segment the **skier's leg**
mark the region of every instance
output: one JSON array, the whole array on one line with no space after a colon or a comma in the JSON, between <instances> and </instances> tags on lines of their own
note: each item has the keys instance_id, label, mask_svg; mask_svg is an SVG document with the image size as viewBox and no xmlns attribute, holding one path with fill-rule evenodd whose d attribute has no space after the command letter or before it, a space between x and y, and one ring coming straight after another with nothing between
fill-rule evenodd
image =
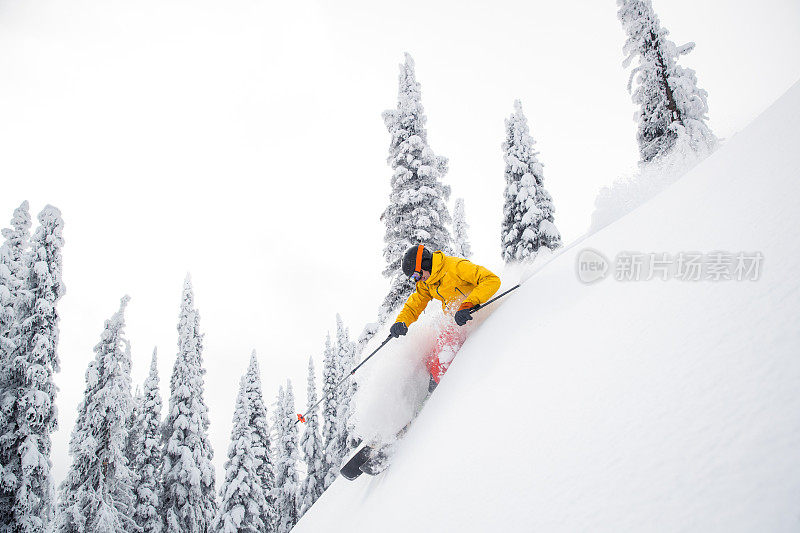
<instances>
[{"instance_id":1,"label":"skier's leg","mask_svg":"<svg viewBox=\"0 0 800 533\"><path fill-rule=\"evenodd\" d=\"M437 339L436 343L430 354L426 358L426 363L432 382L429 387L429 392L436 387L445 373L461 346L465 340L465 332L453 324L445 327Z\"/></svg>"},{"instance_id":2,"label":"skier's leg","mask_svg":"<svg viewBox=\"0 0 800 533\"><path fill-rule=\"evenodd\" d=\"M433 375L429 375L428 393L429 395L435 390L438 385L438 382L434 379Z\"/></svg>"},{"instance_id":3,"label":"skier's leg","mask_svg":"<svg viewBox=\"0 0 800 533\"><path fill-rule=\"evenodd\" d=\"M444 372L441 367L439 360L439 349L437 344L428 356L426 358L426 366L429 372L431 380L433 380L437 385Z\"/></svg>"}]
</instances>

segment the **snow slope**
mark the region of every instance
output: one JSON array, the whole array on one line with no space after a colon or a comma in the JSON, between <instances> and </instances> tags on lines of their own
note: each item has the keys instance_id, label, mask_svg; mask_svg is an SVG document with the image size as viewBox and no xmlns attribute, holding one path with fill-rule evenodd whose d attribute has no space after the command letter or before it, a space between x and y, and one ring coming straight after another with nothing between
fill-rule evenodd
<instances>
[{"instance_id":1,"label":"snow slope","mask_svg":"<svg viewBox=\"0 0 800 533\"><path fill-rule=\"evenodd\" d=\"M555 257L474 330L441 385L401 445L390 469L377 477L363 476L353 483L339 478L294 529L298 532L519 531L800 531L800 241L795 234L800 225L800 84L796 85L752 124L678 182L635 211ZM759 281L618 281L612 278L587 286L576 279L576 256L588 246L613 259L620 252L763 252L763 270Z\"/></svg>"}]
</instances>

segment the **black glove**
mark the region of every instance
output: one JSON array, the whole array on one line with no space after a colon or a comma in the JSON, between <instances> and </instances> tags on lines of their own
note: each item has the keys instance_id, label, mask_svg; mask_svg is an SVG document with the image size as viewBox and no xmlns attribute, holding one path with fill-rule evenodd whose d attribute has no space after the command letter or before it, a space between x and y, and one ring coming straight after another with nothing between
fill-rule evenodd
<instances>
[{"instance_id":1,"label":"black glove","mask_svg":"<svg viewBox=\"0 0 800 533\"><path fill-rule=\"evenodd\" d=\"M401 322L396 322L391 326L390 330L390 334L395 338L402 336L406 334L408 330L408 328L405 323Z\"/></svg>"},{"instance_id":2,"label":"black glove","mask_svg":"<svg viewBox=\"0 0 800 533\"><path fill-rule=\"evenodd\" d=\"M454 319L457 325L461 326L465 325L468 321L473 319L469 309L461 309L455 313Z\"/></svg>"}]
</instances>

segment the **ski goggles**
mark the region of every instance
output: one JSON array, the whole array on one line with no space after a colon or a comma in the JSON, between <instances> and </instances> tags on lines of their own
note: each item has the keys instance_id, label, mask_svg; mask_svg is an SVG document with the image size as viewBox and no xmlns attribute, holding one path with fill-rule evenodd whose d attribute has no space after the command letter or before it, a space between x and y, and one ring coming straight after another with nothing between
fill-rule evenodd
<instances>
[{"instance_id":1,"label":"ski goggles","mask_svg":"<svg viewBox=\"0 0 800 533\"><path fill-rule=\"evenodd\" d=\"M422 276L422 265L421 265L424 248L422 244L418 245L415 261L415 270L409 278L416 282L420 280Z\"/></svg>"}]
</instances>

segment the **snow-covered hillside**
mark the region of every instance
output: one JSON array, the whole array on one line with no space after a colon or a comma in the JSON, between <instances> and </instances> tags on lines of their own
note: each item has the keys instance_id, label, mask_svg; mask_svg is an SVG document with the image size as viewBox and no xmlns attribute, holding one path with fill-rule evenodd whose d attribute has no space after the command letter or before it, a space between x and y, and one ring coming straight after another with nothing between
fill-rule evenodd
<instances>
[{"instance_id":1,"label":"snow-covered hillside","mask_svg":"<svg viewBox=\"0 0 800 533\"><path fill-rule=\"evenodd\" d=\"M505 300L473 333L396 454L390 469L377 477L363 476L354 482L338 479L294 529L298 532L633 531L800 531L800 238L800 87L799 83L753 123L669 189L630 214L561 253ZM757 281L618 281L612 269L608 278L587 286L576 277L576 259L585 247L597 250L613 261L619 252L668 253L674 258L681 252L764 254Z\"/></svg>"}]
</instances>

